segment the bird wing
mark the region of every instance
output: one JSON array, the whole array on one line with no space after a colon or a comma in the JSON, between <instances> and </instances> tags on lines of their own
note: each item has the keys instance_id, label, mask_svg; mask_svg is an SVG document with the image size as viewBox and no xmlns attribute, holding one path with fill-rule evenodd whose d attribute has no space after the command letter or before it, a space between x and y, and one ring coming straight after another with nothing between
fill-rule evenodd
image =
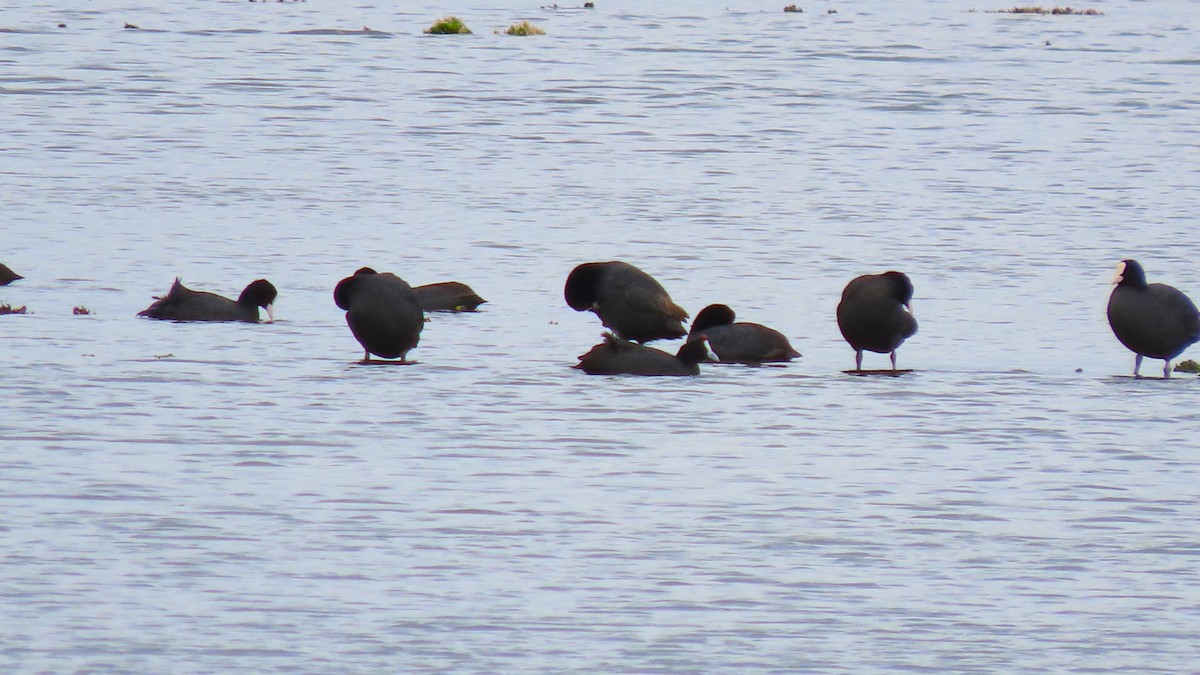
<instances>
[{"instance_id":1,"label":"bird wing","mask_svg":"<svg viewBox=\"0 0 1200 675\"><path fill-rule=\"evenodd\" d=\"M1147 289L1156 302L1160 303L1167 311L1163 313L1174 329L1184 331L1196 341L1200 341L1200 311L1192 301L1182 292L1171 286L1156 283L1148 285Z\"/></svg>"}]
</instances>

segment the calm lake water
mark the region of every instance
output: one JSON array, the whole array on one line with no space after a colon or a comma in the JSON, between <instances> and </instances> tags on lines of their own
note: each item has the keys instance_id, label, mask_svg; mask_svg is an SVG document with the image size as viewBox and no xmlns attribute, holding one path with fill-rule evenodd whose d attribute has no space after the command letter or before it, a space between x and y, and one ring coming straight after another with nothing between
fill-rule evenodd
<instances>
[{"instance_id":1,"label":"calm lake water","mask_svg":"<svg viewBox=\"0 0 1200 675\"><path fill-rule=\"evenodd\" d=\"M1200 661L1200 504L1198 380L1132 380L1133 356L1114 339L1103 314L1115 262L1127 257L1198 299L1196 142L1200 135L1200 1L1101 2L1104 17L987 14L1011 2L804 2L798 15L776 3L599 1L592 11L478 0L462 5L350 1L161 3L8 1L0 18L0 260L28 278L0 290L0 303L29 306L30 315L0 317L0 602L0 668L6 672L898 672L1193 672ZM599 321L564 306L561 283L577 262L622 259L648 270L692 313L714 301L785 332L805 357L785 367L712 366L691 380L587 377L568 367L600 337ZM366 264L416 283L464 280L490 301L478 315L432 315L409 367L367 367L331 296L335 282ZM856 378L833 315L842 288L853 276L896 268L913 278L920 332L900 349L903 378ZM275 325L181 325L134 318L179 275L191 287L232 295L262 276L280 288ZM475 36L422 36L436 17L459 14ZM527 18L549 35L516 39L493 32Z\"/></svg>"}]
</instances>

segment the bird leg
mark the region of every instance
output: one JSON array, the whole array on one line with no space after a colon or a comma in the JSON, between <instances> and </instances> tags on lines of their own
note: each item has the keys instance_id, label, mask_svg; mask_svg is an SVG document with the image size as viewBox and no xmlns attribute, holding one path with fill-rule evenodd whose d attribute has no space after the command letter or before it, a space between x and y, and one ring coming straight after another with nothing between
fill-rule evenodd
<instances>
[{"instance_id":1,"label":"bird leg","mask_svg":"<svg viewBox=\"0 0 1200 675\"><path fill-rule=\"evenodd\" d=\"M892 370L895 371L897 370L897 354L894 349L890 354L890 358L892 366Z\"/></svg>"},{"instance_id":2,"label":"bird leg","mask_svg":"<svg viewBox=\"0 0 1200 675\"><path fill-rule=\"evenodd\" d=\"M1136 354L1135 360L1134 377L1139 378L1140 377L1139 372L1143 357L1141 354Z\"/></svg>"},{"instance_id":3,"label":"bird leg","mask_svg":"<svg viewBox=\"0 0 1200 675\"><path fill-rule=\"evenodd\" d=\"M1169 358L1168 360L1165 360L1164 367L1164 379L1170 379L1171 375L1171 366Z\"/></svg>"},{"instance_id":4,"label":"bird leg","mask_svg":"<svg viewBox=\"0 0 1200 675\"><path fill-rule=\"evenodd\" d=\"M860 350L856 350L856 370L861 370L863 354L863 350L859 349Z\"/></svg>"}]
</instances>

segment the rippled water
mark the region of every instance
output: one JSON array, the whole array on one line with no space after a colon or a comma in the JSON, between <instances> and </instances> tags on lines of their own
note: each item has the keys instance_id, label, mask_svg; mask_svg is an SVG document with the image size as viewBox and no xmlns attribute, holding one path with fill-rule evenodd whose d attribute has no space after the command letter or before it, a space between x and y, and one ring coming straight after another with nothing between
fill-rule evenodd
<instances>
[{"instance_id":1,"label":"rippled water","mask_svg":"<svg viewBox=\"0 0 1200 675\"><path fill-rule=\"evenodd\" d=\"M4 204L0 259L28 278L0 290L0 304L28 305L31 315L0 317L0 504L0 664L6 672L799 671L1193 671L1200 652L1196 378L1136 381L1103 316L1115 261L1136 256L1152 278L1200 296L1195 250L1200 73L1195 1L1107 2L1101 18L986 14L1009 3L832 2L786 15L774 4L599 2L593 12L480 0L461 6L352 2L155 4L97 1L12 3L0 15L0 195ZM694 380L587 377L567 367L600 338L598 322L563 305L561 282L578 261L624 259L654 273L692 313L715 301L785 332L805 357L786 367L711 367ZM432 315L410 367L365 367L331 295L335 282L365 263L418 283L459 279L490 300L477 315ZM913 277L920 330L900 351L903 378L855 378L832 312L848 279L892 267ZM176 325L133 318L179 274L190 286L231 295L263 276L281 288L276 325ZM420 31L444 13L460 14L477 35L431 38ZM492 32L526 18L546 28L546 37L513 39Z\"/></svg>"}]
</instances>

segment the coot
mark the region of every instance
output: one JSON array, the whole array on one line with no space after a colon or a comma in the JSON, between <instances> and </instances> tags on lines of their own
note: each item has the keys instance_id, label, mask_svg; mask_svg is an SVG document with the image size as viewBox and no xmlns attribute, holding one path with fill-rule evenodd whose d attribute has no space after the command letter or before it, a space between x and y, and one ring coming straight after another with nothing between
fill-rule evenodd
<instances>
[{"instance_id":1,"label":"coot","mask_svg":"<svg viewBox=\"0 0 1200 675\"><path fill-rule=\"evenodd\" d=\"M346 320L353 334L365 350L364 361L370 361L373 354L382 358L406 360L406 354L417 345L424 325L424 316L415 292L404 280L390 273L378 273L367 266L356 271L354 275L339 281L334 292L334 299L338 307L346 310Z\"/></svg>"},{"instance_id":2,"label":"coot","mask_svg":"<svg viewBox=\"0 0 1200 675\"><path fill-rule=\"evenodd\" d=\"M259 306L266 310L269 321L274 321L273 304L277 296L277 289L268 281L262 278L251 282L242 292L236 301L212 293L196 291L186 288L178 277L166 295L160 298L137 315L155 319L181 321L226 321L259 322Z\"/></svg>"},{"instance_id":3,"label":"coot","mask_svg":"<svg viewBox=\"0 0 1200 675\"><path fill-rule=\"evenodd\" d=\"M474 312L479 305L483 304L487 301L476 294L468 285L458 282L443 282L413 287L423 311L428 312L438 311L461 312Z\"/></svg>"},{"instance_id":4,"label":"coot","mask_svg":"<svg viewBox=\"0 0 1200 675\"><path fill-rule=\"evenodd\" d=\"M721 362L730 363L760 364L767 362L785 362L801 356L782 333L757 323L735 322L735 312L725 304L711 304L698 313L692 324L688 340L707 338L709 347Z\"/></svg>"},{"instance_id":5,"label":"coot","mask_svg":"<svg viewBox=\"0 0 1200 675\"><path fill-rule=\"evenodd\" d=\"M569 275L564 288L564 296L568 305L578 311L592 311L620 338L643 343L662 338L677 338L688 334L683 322L689 314L673 302L663 287L651 276L634 266L620 261L585 263L577 266Z\"/></svg>"},{"instance_id":6,"label":"coot","mask_svg":"<svg viewBox=\"0 0 1200 675\"><path fill-rule=\"evenodd\" d=\"M4 264L0 263L0 286L7 285L14 281L25 278L14 272Z\"/></svg>"},{"instance_id":7,"label":"coot","mask_svg":"<svg viewBox=\"0 0 1200 675\"><path fill-rule=\"evenodd\" d=\"M858 276L845 287L836 313L839 327L845 339L856 352L856 369L861 370L864 350L880 353L890 353L892 370L896 370L896 349L908 338L917 332L917 322L911 312L910 304L914 289L908 276L898 271L889 271L882 274Z\"/></svg>"},{"instance_id":8,"label":"coot","mask_svg":"<svg viewBox=\"0 0 1200 675\"><path fill-rule=\"evenodd\" d=\"M675 355L618 338L610 333L604 333L604 341L579 357L579 363L573 367L592 375L610 375L623 374L647 376L687 376L700 375L699 362L711 360L706 340L700 339L685 343Z\"/></svg>"},{"instance_id":9,"label":"coot","mask_svg":"<svg viewBox=\"0 0 1200 675\"><path fill-rule=\"evenodd\" d=\"M1169 378L1171 373L1170 361L1200 339L1200 315L1195 304L1182 292L1171 286L1159 283L1147 284L1143 268L1134 260L1123 260L1117 266L1113 289L1107 308L1108 319L1113 332L1121 343L1136 354L1134 376L1138 377L1143 357L1165 360L1164 377Z\"/></svg>"}]
</instances>

